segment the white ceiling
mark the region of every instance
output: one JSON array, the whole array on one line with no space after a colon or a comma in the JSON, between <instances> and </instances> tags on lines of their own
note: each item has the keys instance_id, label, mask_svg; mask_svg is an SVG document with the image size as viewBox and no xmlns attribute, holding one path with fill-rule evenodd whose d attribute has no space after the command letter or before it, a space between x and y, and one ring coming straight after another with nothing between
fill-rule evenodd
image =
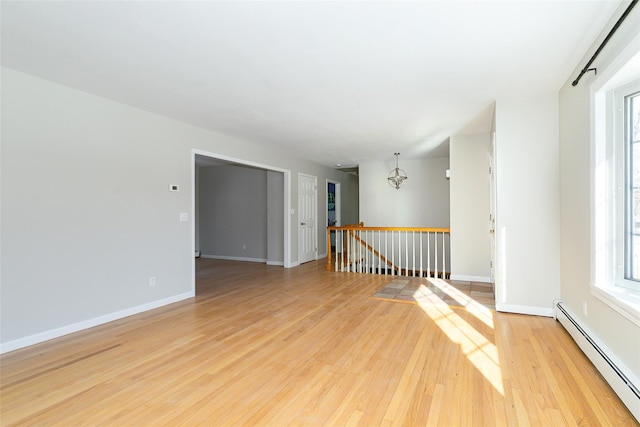
<instances>
[{"instance_id":1,"label":"white ceiling","mask_svg":"<svg viewBox=\"0 0 640 427\"><path fill-rule=\"evenodd\" d=\"M393 152L401 151L401 159L447 155L447 138L474 122L486 128L487 110L496 99L524 96L541 91L557 91L571 75L573 69L618 7L619 1L437 1L411 2L389 1L296 1L105 2L91 1L57 2L1 1L1 55L2 65L169 117L262 144L276 144L328 166L393 159Z\"/></svg>"}]
</instances>

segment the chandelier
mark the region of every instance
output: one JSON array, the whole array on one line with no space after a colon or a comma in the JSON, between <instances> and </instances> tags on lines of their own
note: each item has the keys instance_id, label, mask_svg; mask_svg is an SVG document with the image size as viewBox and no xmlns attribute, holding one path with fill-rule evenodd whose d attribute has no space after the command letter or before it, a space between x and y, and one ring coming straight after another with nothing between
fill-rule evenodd
<instances>
[{"instance_id":1,"label":"chandelier","mask_svg":"<svg viewBox=\"0 0 640 427\"><path fill-rule=\"evenodd\" d=\"M388 177L388 181L391 186L397 189L404 185L404 184L408 178L406 172L398 167L398 157L400 153L394 153L396 160L396 165L395 169L391 170Z\"/></svg>"}]
</instances>

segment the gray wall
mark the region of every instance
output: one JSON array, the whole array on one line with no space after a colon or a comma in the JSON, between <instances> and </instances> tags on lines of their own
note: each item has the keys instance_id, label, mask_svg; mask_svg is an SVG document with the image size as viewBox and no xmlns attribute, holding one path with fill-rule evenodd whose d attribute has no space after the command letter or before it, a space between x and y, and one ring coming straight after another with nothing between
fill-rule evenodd
<instances>
[{"instance_id":1,"label":"gray wall","mask_svg":"<svg viewBox=\"0 0 640 427\"><path fill-rule=\"evenodd\" d=\"M280 172L258 169L241 165L200 167L197 171L197 193L196 206L198 227L195 231L202 257L223 258L261 262L265 261L273 265L284 265L284 174Z\"/></svg>"},{"instance_id":2,"label":"gray wall","mask_svg":"<svg viewBox=\"0 0 640 427\"><path fill-rule=\"evenodd\" d=\"M341 180L341 224L354 224L359 222L360 214L359 196L360 188L360 180L359 176L350 175L346 175L345 179ZM322 224L326 224L326 220L325 222Z\"/></svg>"},{"instance_id":3,"label":"gray wall","mask_svg":"<svg viewBox=\"0 0 640 427\"><path fill-rule=\"evenodd\" d=\"M199 237L201 256L232 258L260 261L267 261L267 171L238 165L214 166L198 168L198 207ZM279 222L282 223L282 215Z\"/></svg>"},{"instance_id":4,"label":"gray wall","mask_svg":"<svg viewBox=\"0 0 640 427\"><path fill-rule=\"evenodd\" d=\"M284 183L284 176L281 172L267 171L267 263L275 265L283 265L284 261L284 225L283 221L284 213L284 193L283 189Z\"/></svg>"},{"instance_id":5,"label":"gray wall","mask_svg":"<svg viewBox=\"0 0 640 427\"><path fill-rule=\"evenodd\" d=\"M275 147L236 139L131 107L2 67L1 166L1 231L0 350L6 351L192 296L194 292L194 273L192 207L193 149L258 163L292 172L290 203L297 211L286 216L290 229L291 265L296 265L298 249L297 210L297 176L298 172L318 176L318 183L330 179L344 183L343 194L346 212L358 211L349 203L358 197L350 193L354 177L294 156ZM326 229L319 225L319 253L326 252ZM319 202L318 224L325 224L325 204ZM168 192L169 184L179 184L180 192ZM189 221L179 221L181 212L189 213ZM151 276L156 278L156 286L148 286ZM324 201L324 190L318 196Z\"/></svg>"},{"instance_id":6,"label":"gray wall","mask_svg":"<svg viewBox=\"0 0 640 427\"><path fill-rule=\"evenodd\" d=\"M376 162L364 163L360 165L360 219L367 226L392 227L448 227L450 223L449 212L449 181L444 174L449 167L449 157L415 160L403 160L401 155L399 161L399 167L407 173L408 179L404 186L399 189L395 189L388 184L387 178L389 173L395 166L395 157L391 156L387 162Z\"/></svg>"}]
</instances>

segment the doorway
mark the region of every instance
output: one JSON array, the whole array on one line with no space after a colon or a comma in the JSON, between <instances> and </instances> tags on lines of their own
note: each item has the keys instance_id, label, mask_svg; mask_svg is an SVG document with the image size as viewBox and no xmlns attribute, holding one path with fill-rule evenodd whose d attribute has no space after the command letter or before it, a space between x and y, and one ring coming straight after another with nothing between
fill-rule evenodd
<instances>
[{"instance_id":1,"label":"doorway","mask_svg":"<svg viewBox=\"0 0 640 427\"><path fill-rule=\"evenodd\" d=\"M193 259L192 270L192 292L196 293L196 258L192 255L203 255L198 252L200 245L198 240L199 234L199 223L200 219L198 213L198 191L197 168L204 163L208 165L237 165L267 171L267 176L279 175L278 184L279 188L275 189L277 202L282 205L277 210L279 218L274 218L275 221L281 222L282 227L271 227L271 229L280 229L279 235L268 235L268 241L276 241L276 248L280 254L284 253L284 259L282 263L278 263L274 265L282 265L286 268L292 268L291 255L291 225L289 212L291 211L291 172L288 170L209 152L192 149L191 163L192 167L192 189L191 200L192 234L191 255ZM271 185L268 189L274 188ZM270 196L268 200L273 200ZM240 246L245 249L244 245Z\"/></svg>"},{"instance_id":2,"label":"doorway","mask_svg":"<svg viewBox=\"0 0 640 427\"><path fill-rule=\"evenodd\" d=\"M330 180L326 180L326 189L327 195L326 199L327 205L326 204L327 218L327 226L341 226L341 186L340 182ZM335 244L336 234L333 230L330 235L330 247L327 248L327 251L335 252Z\"/></svg>"}]
</instances>

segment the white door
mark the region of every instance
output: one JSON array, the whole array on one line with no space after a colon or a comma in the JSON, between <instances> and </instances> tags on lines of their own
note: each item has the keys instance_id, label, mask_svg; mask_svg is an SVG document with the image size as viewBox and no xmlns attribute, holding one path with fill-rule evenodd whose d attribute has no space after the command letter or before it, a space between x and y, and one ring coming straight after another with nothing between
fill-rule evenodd
<instances>
[{"instance_id":1,"label":"white door","mask_svg":"<svg viewBox=\"0 0 640 427\"><path fill-rule=\"evenodd\" d=\"M317 259L317 177L301 174L299 176L299 262L300 264Z\"/></svg>"}]
</instances>

